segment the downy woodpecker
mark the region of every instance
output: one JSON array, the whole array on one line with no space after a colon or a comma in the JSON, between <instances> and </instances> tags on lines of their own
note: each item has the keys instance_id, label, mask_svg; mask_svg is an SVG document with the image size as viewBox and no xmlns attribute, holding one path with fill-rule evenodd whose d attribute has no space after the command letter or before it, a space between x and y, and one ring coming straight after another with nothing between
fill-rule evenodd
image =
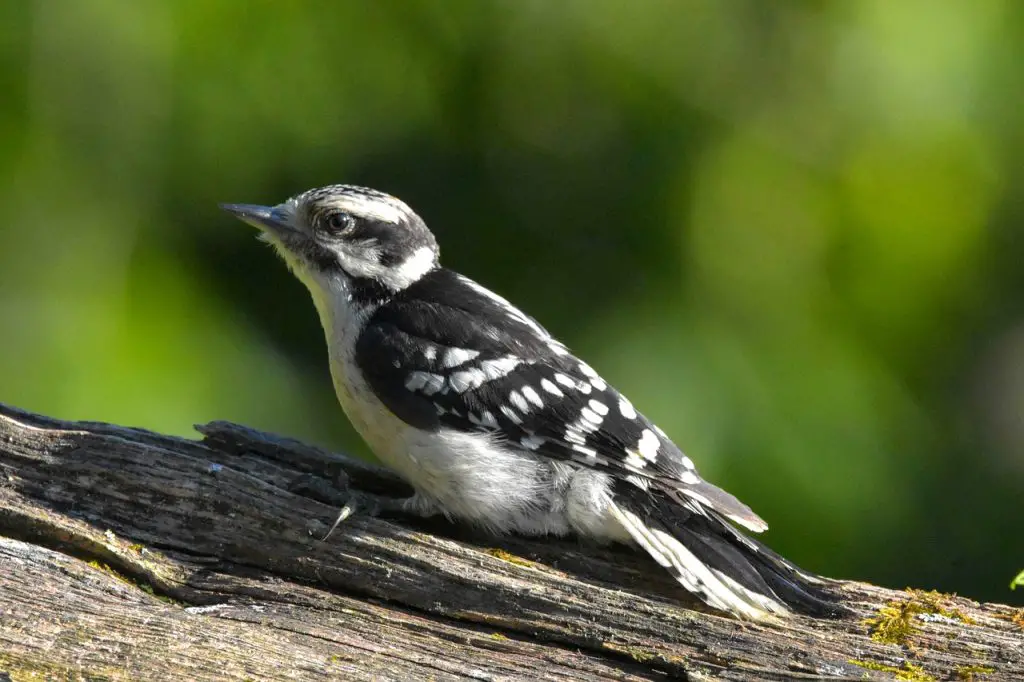
<instances>
[{"instance_id":1,"label":"downy woodpecker","mask_svg":"<svg viewBox=\"0 0 1024 682\"><path fill-rule=\"evenodd\" d=\"M735 528L761 533L768 525L737 498L700 478L690 458L623 396L528 315L482 285L440 265L438 244L422 219L403 202L387 194L357 186L338 185L309 190L273 207L228 203L222 208L258 228L309 290L325 330L334 385L343 410L375 454L413 486L413 497L365 505L425 516L439 513L501 533L583 536L638 545L709 606L742 618L756 619L798 611L819 614L835 612L821 582Z\"/></svg>"}]
</instances>

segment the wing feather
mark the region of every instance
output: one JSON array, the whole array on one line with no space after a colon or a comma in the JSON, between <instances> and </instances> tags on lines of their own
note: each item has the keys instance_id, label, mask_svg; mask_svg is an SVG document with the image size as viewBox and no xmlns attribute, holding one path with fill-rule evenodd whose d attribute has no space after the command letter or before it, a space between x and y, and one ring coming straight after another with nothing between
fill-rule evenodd
<instances>
[{"instance_id":1,"label":"wing feather","mask_svg":"<svg viewBox=\"0 0 1024 682\"><path fill-rule=\"evenodd\" d=\"M662 489L681 505L695 501L750 530L762 532L768 525L735 497L700 478L689 458L612 386L547 333L539 324L495 295L455 273L441 269L408 288L374 314L356 346L357 361L378 397L402 419L421 428L445 428L492 433L508 445L544 456L606 471L616 478Z\"/></svg>"}]
</instances>

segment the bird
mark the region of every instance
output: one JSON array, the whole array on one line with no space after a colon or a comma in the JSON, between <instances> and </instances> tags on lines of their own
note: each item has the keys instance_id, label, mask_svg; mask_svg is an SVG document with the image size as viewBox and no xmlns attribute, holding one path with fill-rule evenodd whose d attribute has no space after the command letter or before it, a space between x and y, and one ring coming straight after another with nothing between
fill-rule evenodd
<instances>
[{"instance_id":1,"label":"bird","mask_svg":"<svg viewBox=\"0 0 1024 682\"><path fill-rule=\"evenodd\" d=\"M400 199L378 190L352 185L331 185L302 192L277 205L221 204L222 209L255 227L309 291L325 333L334 388L344 413L375 455L413 487L412 497L391 499L353 492L338 521L356 509L372 514L391 512L426 517L439 515L501 535L576 536L642 548L689 592L713 609L743 620L776 620L797 613L828 617L840 611L824 580L801 569L747 534L764 532L769 526L743 502L700 477L692 460L626 398L529 315L476 281L441 265L439 243L422 218Z\"/></svg>"}]
</instances>

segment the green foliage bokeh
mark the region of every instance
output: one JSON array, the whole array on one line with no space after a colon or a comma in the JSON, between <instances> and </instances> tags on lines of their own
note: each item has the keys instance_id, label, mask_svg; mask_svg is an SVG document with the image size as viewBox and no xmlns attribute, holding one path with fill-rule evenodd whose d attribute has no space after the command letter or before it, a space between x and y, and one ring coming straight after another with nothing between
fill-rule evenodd
<instances>
[{"instance_id":1,"label":"green foliage bokeh","mask_svg":"<svg viewBox=\"0 0 1024 682\"><path fill-rule=\"evenodd\" d=\"M320 327L304 290L248 229L217 210L218 201L272 203L312 186L340 182L372 185L406 199L437 232L446 262L522 305L623 390L696 460L703 474L743 498L772 525L766 541L807 568L831 575L954 591L978 598L1020 601L1005 585L1024 555L1015 517L1024 498L1024 173L1023 5L1012 0L823 3L746 0L505 2L60 2L17 0L0 4L0 400L66 418L100 419L188 435L194 422L227 418L327 445L364 452L332 397Z\"/></svg>"}]
</instances>

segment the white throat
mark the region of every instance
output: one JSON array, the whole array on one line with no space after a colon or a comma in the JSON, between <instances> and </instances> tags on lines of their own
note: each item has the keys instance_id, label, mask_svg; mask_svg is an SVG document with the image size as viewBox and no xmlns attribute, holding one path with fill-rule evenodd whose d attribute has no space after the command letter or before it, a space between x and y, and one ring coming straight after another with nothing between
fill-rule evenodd
<instances>
[{"instance_id":1,"label":"white throat","mask_svg":"<svg viewBox=\"0 0 1024 682\"><path fill-rule=\"evenodd\" d=\"M358 335L367 320L379 306L379 304L357 302L352 295L349 279L342 275L326 275L305 273L301 278L309 290L322 324L333 364L336 354L349 354L354 352L354 345Z\"/></svg>"}]
</instances>

